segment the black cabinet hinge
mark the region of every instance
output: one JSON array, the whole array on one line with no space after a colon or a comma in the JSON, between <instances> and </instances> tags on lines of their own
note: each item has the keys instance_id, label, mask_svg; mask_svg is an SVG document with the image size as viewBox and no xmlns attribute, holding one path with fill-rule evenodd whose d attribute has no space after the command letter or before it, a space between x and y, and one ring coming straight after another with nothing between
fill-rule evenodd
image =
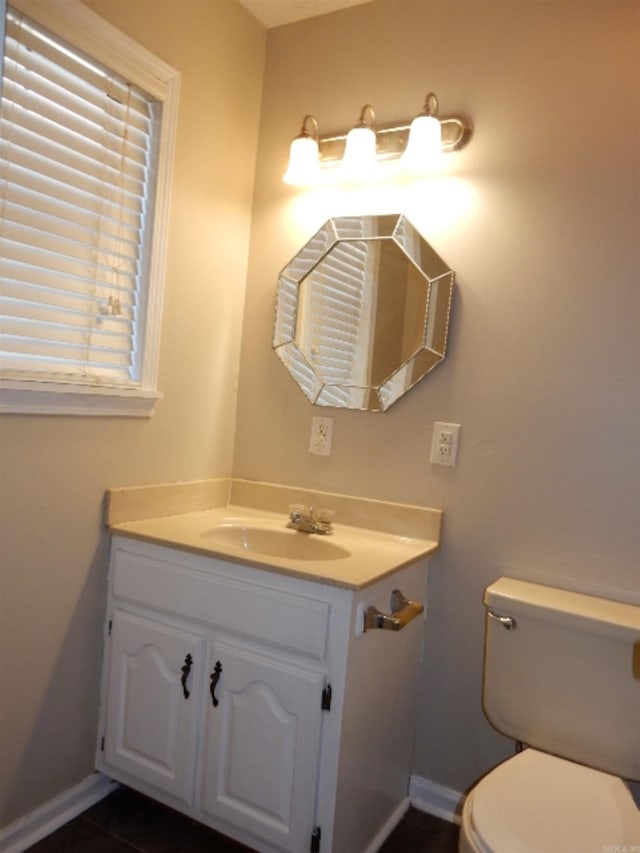
<instances>
[{"instance_id":1,"label":"black cabinet hinge","mask_svg":"<svg viewBox=\"0 0 640 853\"><path fill-rule=\"evenodd\" d=\"M106 737L102 736L101 741L101 746L100 748L103 753L105 749L105 738Z\"/></svg>"},{"instance_id":2,"label":"black cabinet hinge","mask_svg":"<svg viewBox=\"0 0 640 853\"><path fill-rule=\"evenodd\" d=\"M321 709L327 711L331 711L332 693L332 689L330 684L327 684L322 692L322 696Z\"/></svg>"},{"instance_id":3,"label":"black cabinet hinge","mask_svg":"<svg viewBox=\"0 0 640 853\"><path fill-rule=\"evenodd\" d=\"M310 853L319 853L320 849L321 833L321 829L318 825L313 831L311 835Z\"/></svg>"},{"instance_id":4,"label":"black cabinet hinge","mask_svg":"<svg viewBox=\"0 0 640 853\"><path fill-rule=\"evenodd\" d=\"M110 619L108 625L108 635L111 636L112 630L112 619Z\"/></svg>"}]
</instances>

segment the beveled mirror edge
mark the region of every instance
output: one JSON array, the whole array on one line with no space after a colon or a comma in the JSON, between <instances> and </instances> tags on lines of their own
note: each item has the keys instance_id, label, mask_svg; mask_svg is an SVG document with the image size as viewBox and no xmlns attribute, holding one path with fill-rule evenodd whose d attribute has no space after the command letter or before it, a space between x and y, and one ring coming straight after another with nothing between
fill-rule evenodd
<instances>
[{"instance_id":1,"label":"beveled mirror edge","mask_svg":"<svg viewBox=\"0 0 640 853\"><path fill-rule=\"evenodd\" d=\"M455 280L455 273L405 215L406 214L370 214L360 217L330 217L309 239L281 270L279 274L276 295L276 312L272 348L301 390L312 405L376 412L386 411L438 365L445 358ZM333 385L325 382L295 342L297 304L292 320L290 335L284 339L278 339L278 309L283 285L287 284L299 290L300 284L332 249L339 242L350 240L374 241L379 240L394 240L408 258L423 274L430 287L448 278L448 292L444 302L446 314L442 336L442 345L437 351L425 344L416 351L379 386ZM395 220L395 224L390 234L379 236L340 236L340 231L336 221L342 221L368 218ZM432 260L439 265L439 271L429 275L409 252L403 242L397 238L398 228L403 221L413 230ZM377 400L377 405L340 405L322 399L323 392L332 389L341 389L352 393L356 391ZM400 386L394 394L390 393L392 387L403 373L409 373L409 367L414 368L416 360L425 352L429 352L434 358L433 364ZM302 254L311 250L313 242L326 229L333 229L327 233L333 238L324 244L323 248L315 250L315 256L311 262L307 259L296 277L290 272ZM305 387L292 368L290 358L286 358L292 349L314 381ZM425 317L425 335L428 322L429 303Z\"/></svg>"}]
</instances>

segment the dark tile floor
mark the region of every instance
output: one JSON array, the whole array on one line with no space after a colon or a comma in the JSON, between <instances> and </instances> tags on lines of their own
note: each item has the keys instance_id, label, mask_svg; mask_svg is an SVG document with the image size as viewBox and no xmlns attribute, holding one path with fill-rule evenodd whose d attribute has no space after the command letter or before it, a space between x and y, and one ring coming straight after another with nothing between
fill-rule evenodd
<instances>
[{"instance_id":1,"label":"dark tile floor","mask_svg":"<svg viewBox=\"0 0 640 853\"><path fill-rule=\"evenodd\" d=\"M152 853L246 853L250 849L126 788L120 788L106 798L29 849L29 853ZM382 847L379 853L453 853L457 850L458 828L441 819L423 813L412 808Z\"/></svg>"}]
</instances>

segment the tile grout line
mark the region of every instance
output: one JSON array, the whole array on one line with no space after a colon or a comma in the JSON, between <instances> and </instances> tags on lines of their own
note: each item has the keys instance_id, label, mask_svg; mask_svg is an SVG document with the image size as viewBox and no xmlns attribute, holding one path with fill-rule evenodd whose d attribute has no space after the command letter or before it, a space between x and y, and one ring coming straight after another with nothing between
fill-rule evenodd
<instances>
[{"instance_id":1,"label":"tile grout line","mask_svg":"<svg viewBox=\"0 0 640 853\"><path fill-rule=\"evenodd\" d=\"M115 832L109 830L88 818L80 816L82 821L87 824L96 832L98 832L107 837L111 837L124 844L129 848L139 853L147 853L144 848L132 844L131 841L126 838L120 836Z\"/></svg>"}]
</instances>

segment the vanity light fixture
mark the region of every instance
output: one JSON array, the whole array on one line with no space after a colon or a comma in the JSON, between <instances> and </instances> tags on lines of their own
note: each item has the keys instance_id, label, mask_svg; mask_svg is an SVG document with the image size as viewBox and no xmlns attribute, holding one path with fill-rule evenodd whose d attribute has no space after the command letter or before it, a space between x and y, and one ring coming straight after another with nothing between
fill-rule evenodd
<instances>
[{"instance_id":1,"label":"vanity light fixture","mask_svg":"<svg viewBox=\"0 0 640 853\"><path fill-rule=\"evenodd\" d=\"M467 144L472 134L473 126L468 118L455 115L438 116L438 99L432 91L426 97L423 112L412 120L393 125L377 126L373 107L367 103L362 109L358 123L350 131L319 137L317 122L312 115L305 116L300 135L292 141L289 166L282 180L296 186L308 186L319 182L321 168L337 167L336 176L350 180L364 180L373 176L377 162L399 159L399 172L408 176L428 172L436 165L441 154L459 150ZM308 129L309 123L313 123L313 136Z\"/></svg>"},{"instance_id":2,"label":"vanity light fixture","mask_svg":"<svg viewBox=\"0 0 640 853\"><path fill-rule=\"evenodd\" d=\"M346 137L344 153L339 165L340 177L349 180L366 180L372 177L376 166L376 146L375 113L371 104L366 104L362 108L358 122L348 133Z\"/></svg>"},{"instance_id":3,"label":"vanity light fixture","mask_svg":"<svg viewBox=\"0 0 640 853\"><path fill-rule=\"evenodd\" d=\"M427 95L422 113L415 118L411 123L406 147L401 157L402 166L409 170L419 172L427 170L437 164L442 152L442 136L441 123L438 117L438 101L436 95L432 92Z\"/></svg>"},{"instance_id":4,"label":"vanity light fixture","mask_svg":"<svg viewBox=\"0 0 640 853\"><path fill-rule=\"evenodd\" d=\"M320 177L320 171L318 137L318 125L313 115L306 115L303 120L299 135L292 142L290 148L290 156L288 168L283 178L284 182L295 186L312 185L318 182ZM311 132L307 129L309 124L312 128Z\"/></svg>"}]
</instances>

